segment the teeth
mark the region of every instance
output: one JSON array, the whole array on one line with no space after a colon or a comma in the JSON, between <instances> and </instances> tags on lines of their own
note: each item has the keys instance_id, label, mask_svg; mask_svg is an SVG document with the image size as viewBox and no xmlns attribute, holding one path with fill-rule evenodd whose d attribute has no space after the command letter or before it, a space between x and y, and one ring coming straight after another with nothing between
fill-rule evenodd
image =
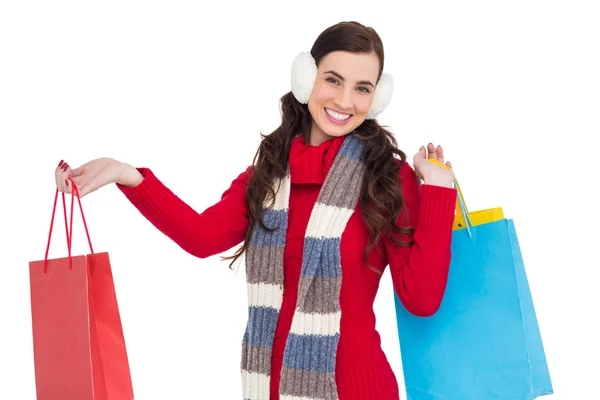
<instances>
[{"instance_id":1,"label":"teeth","mask_svg":"<svg viewBox=\"0 0 600 400\"><path fill-rule=\"evenodd\" d=\"M333 111L329 109L325 108L326 112L331 116L336 119L342 121L347 119L352 115L348 114L341 114Z\"/></svg>"}]
</instances>

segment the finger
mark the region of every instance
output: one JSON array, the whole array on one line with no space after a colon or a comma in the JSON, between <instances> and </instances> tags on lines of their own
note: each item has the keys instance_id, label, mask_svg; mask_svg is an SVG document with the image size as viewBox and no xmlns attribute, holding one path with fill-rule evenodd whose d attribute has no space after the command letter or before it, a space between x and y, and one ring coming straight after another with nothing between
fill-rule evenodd
<instances>
[{"instance_id":1,"label":"finger","mask_svg":"<svg viewBox=\"0 0 600 400\"><path fill-rule=\"evenodd\" d=\"M64 163L62 167L63 171L67 173L67 176L71 178L74 177L74 171L68 163Z\"/></svg>"},{"instance_id":2,"label":"finger","mask_svg":"<svg viewBox=\"0 0 600 400\"><path fill-rule=\"evenodd\" d=\"M89 182L86 182L86 177L80 176L76 176L78 177L72 177L71 179L73 183L77 188L80 197L83 197L86 193L87 195L87 191L86 187L89 186Z\"/></svg>"},{"instance_id":3,"label":"finger","mask_svg":"<svg viewBox=\"0 0 600 400\"><path fill-rule=\"evenodd\" d=\"M450 169L452 169L452 165L450 161L447 161L446 164Z\"/></svg>"},{"instance_id":4,"label":"finger","mask_svg":"<svg viewBox=\"0 0 600 400\"><path fill-rule=\"evenodd\" d=\"M66 185L64 178L61 172L61 174L58 175L56 179L56 185L58 190L63 193L66 193L67 188Z\"/></svg>"},{"instance_id":5,"label":"finger","mask_svg":"<svg viewBox=\"0 0 600 400\"><path fill-rule=\"evenodd\" d=\"M82 174L83 172L83 166L81 166L74 169L72 169L72 176L75 177L76 177Z\"/></svg>"},{"instance_id":6,"label":"finger","mask_svg":"<svg viewBox=\"0 0 600 400\"><path fill-rule=\"evenodd\" d=\"M438 145L436 149L436 151L437 159L442 163L444 163L444 158L443 149L441 145Z\"/></svg>"},{"instance_id":7,"label":"finger","mask_svg":"<svg viewBox=\"0 0 600 400\"><path fill-rule=\"evenodd\" d=\"M71 188L70 184L68 180L69 171L67 170L65 171L64 169L60 172L58 181L59 187L59 191L60 189L63 193L70 194L71 192Z\"/></svg>"},{"instance_id":8,"label":"finger","mask_svg":"<svg viewBox=\"0 0 600 400\"><path fill-rule=\"evenodd\" d=\"M60 173L62 169L62 164L63 166L64 162L65 161L61 160L55 169L55 183L57 187L59 187L59 183Z\"/></svg>"},{"instance_id":9,"label":"finger","mask_svg":"<svg viewBox=\"0 0 600 400\"><path fill-rule=\"evenodd\" d=\"M418 151L414 154L413 158L413 162L415 158L421 157L425 157L425 147L423 146L421 146Z\"/></svg>"},{"instance_id":10,"label":"finger","mask_svg":"<svg viewBox=\"0 0 600 400\"><path fill-rule=\"evenodd\" d=\"M80 176L74 176L76 177L71 177L71 179L75 185L79 188L81 188L81 187L84 182L84 177Z\"/></svg>"},{"instance_id":11,"label":"finger","mask_svg":"<svg viewBox=\"0 0 600 400\"><path fill-rule=\"evenodd\" d=\"M428 157L430 158L437 159L435 151L435 148L433 144L431 143L429 143L427 147L427 148L429 155Z\"/></svg>"},{"instance_id":12,"label":"finger","mask_svg":"<svg viewBox=\"0 0 600 400\"><path fill-rule=\"evenodd\" d=\"M65 182L65 166L66 164L62 159L55 171L55 182L58 190L64 193L67 189L67 186Z\"/></svg>"},{"instance_id":13,"label":"finger","mask_svg":"<svg viewBox=\"0 0 600 400\"><path fill-rule=\"evenodd\" d=\"M67 173L63 173L61 183L62 184L64 189L64 193L69 194L71 193L71 186L69 180L68 182L68 177Z\"/></svg>"},{"instance_id":14,"label":"finger","mask_svg":"<svg viewBox=\"0 0 600 400\"><path fill-rule=\"evenodd\" d=\"M72 184L69 179L72 175L72 170L69 165L68 163L65 163L63 167L64 171L64 180L65 184L66 192L70 194L72 191Z\"/></svg>"},{"instance_id":15,"label":"finger","mask_svg":"<svg viewBox=\"0 0 600 400\"><path fill-rule=\"evenodd\" d=\"M75 180L72 178L70 179L71 191L72 189L75 193L75 196L83 197L82 190L82 186L81 184L77 184Z\"/></svg>"},{"instance_id":16,"label":"finger","mask_svg":"<svg viewBox=\"0 0 600 400\"><path fill-rule=\"evenodd\" d=\"M58 170L59 174L59 178L64 178L65 172L67 172L69 167L68 168L68 163L64 162L59 166ZM62 181L65 179L60 179L60 182L62 185Z\"/></svg>"},{"instance_id":17,"label":"finger","mask_svg":"<svg viewBox=\"0 0 600 400\"><path fill-rule=\"evenodd\" d=\"M69 177L72 173L72 170L69 164L67 163L65 163L64 167L64 171L67 172L67 173Z\"/></svg>"}]
</instances>

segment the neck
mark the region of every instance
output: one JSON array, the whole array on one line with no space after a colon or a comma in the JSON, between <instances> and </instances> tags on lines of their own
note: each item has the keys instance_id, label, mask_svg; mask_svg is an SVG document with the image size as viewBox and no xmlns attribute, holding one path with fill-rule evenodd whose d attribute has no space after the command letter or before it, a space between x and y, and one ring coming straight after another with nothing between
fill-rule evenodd
<instances>
[{"instance_id":1,"label":"neck","mask_svg":"<svg viewBox=\"0 0 600 400\"><path fill-rule=\"evenodd\" d=\"M309 138L308 143L312 146L317 146L324 142L333 138L333 136L330 136L324 133L317 125L313 120L311 127L310 135Z\"/></svg>"}]
</instances>

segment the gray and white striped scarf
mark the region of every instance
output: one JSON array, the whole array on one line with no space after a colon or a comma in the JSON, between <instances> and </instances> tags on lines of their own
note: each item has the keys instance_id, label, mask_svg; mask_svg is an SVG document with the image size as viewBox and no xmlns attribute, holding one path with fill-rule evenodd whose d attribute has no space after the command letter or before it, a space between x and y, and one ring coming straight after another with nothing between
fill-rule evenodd
<instances>
[{"instance_id":1,"label":"gray and white striped scarf","mask_svg":"<svg viewBox=\"0 0 600 400\"><path fill-rule=\"evenodd\" d=\"M340 252L340 242L343 231L358 202L364 171L364 144L351 133L346 136L327 175L309 219L304 241L303 256L297 303L285 349L280 386L280 400L333 400L338 398L335 377L336 353L339 340L341 314L339 300L342 274ZM271 351L283 296L283 271L291 178L289 164L286 176L275 183L276 194L273 208L267 209L267 204L272 202L270 198L265 199L263 213L265 225L271 228L279 226L278 230L271 232L264 231L258 223L252 234L246 256L246 266L249 308L248 321L243 339L241 368L244 400L270 400Z\"/></svg>"}]
</instances>

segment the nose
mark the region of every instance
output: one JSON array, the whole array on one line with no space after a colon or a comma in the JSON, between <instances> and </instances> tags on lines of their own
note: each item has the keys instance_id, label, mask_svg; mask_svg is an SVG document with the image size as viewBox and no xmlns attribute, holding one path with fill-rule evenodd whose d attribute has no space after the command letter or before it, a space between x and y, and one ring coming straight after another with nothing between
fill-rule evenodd
<instances>
[{"instance_id":1,"label":"nose","mask_svg":"<svg viewBox=\"0 0 600 400\"><path fill-rule=\"evenodd\" d=\"M340 111L348 111L352 109L353 107L353 93L351 88L347 88L339 91L336 100L337 105L340 109Z\"/></svg>"}]
</instances>

